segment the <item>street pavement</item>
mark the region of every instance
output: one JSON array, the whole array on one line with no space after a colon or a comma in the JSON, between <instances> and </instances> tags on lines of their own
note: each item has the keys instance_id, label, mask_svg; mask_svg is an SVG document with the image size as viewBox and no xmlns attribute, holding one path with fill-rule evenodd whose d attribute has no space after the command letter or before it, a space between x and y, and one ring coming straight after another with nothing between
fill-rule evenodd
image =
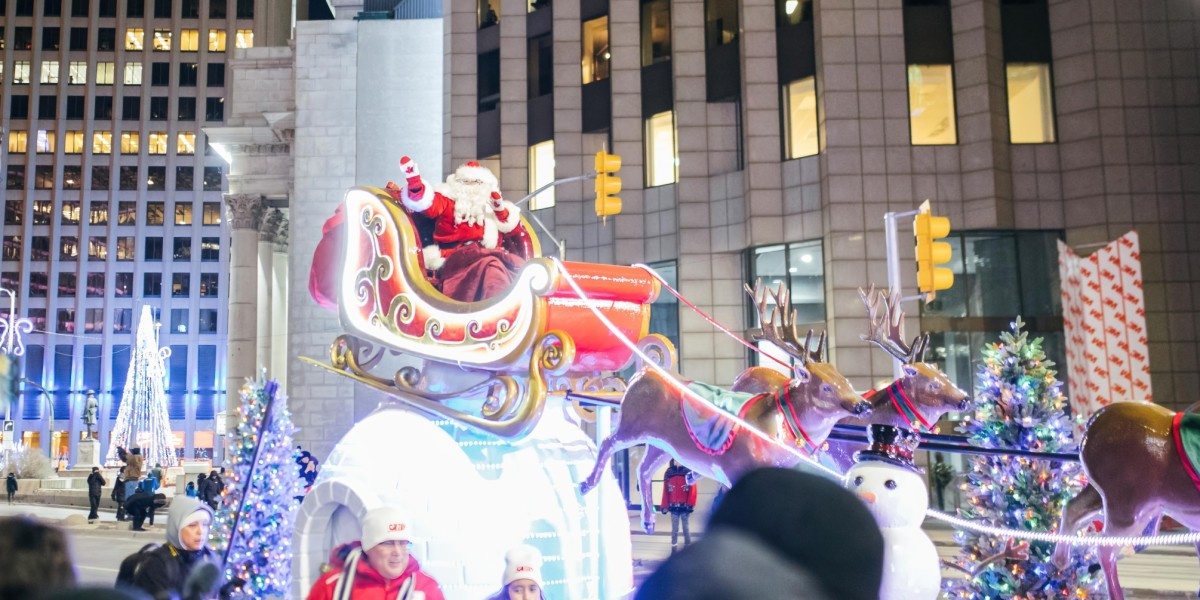
<instances>
[{"instance_id":1,"label":"street pavement","mask_svg":"<svg viewBox=\"0 0 1200 600\"><path fill-rule=\"evenodd\" d=\"M148 543L161 543L165 537L162 521L146 532L130 532L128 522L117 523L112 511L100 511L101 520L89 526L86 521L87 509L25 504L0 505L0 516L28 515L63 528L68 536L77 573L82 584L112 585L122 559ZM1200 581L1200 563L1192 546L1152 547L1140 554L1126 557L1120 561L1120 573L1129 600L1195 598ZM635 580L639 582L670 555L670 532L647 536L635 531L632 538ZM943 558L950 559L957 555L959 549L952 539L952 530L937 525L926 528ZM951 570L945 576L954 576Z\"/></svg>"}]
</instances>

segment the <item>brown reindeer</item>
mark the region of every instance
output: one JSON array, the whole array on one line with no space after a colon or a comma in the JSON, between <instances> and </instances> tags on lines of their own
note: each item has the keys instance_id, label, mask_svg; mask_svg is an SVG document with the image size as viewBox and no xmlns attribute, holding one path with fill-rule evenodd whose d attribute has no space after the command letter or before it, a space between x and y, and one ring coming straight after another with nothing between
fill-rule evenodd
<instances>
[{"instance_id":1,"label":"brown reindeer","mask_svg":"<svg viewBox=\"0 0 1200 600\"><path fill-rule=\"evenodd\" d=\"M1060 533L1071 534L1077 532L1099 513L1103 512L1104 535L1119 536L1137 535L1157 529L1157 522L1165 513L1193 531L1200 530L1200 493L1183 463L1175 442L1173 422L1177 414L1156 404L1141 402L1117 402L1104 407L1094 415L1088 425L1081 445L1080 458L1089 483L1064 507ZM1116 564L1120 547L1097 547L1111 600L1123 600ZM1063 567L1068 562L1070 545L1058 544L1053 557L1055 563Z\"/></svg>"},{"instance_id":2,"label":"brown reindeer","mask_svg":"<svg viewBox=\"0 0 1200 600\"><path fill-rule=\"evenodd\" d=\"M761 394L753 397L739 410L739 416L770 439L765 440L735 424L680 391L678 386L688 382L675 373L671 382L654 370L644 369L632 377L622 400L617 429L601 443L595 468L580 487L585 494L597 485L607 463L615 452L639 444L647 444L647 450L639 468L643 527L648 534L654 530L652 487L652 476L671 456L699 476L710 478L729 487L744 474L758 467L771 466L794 467L800 460L794 453L771 440L806 447L810 453L822 443L836 421L848 414L863 414L871 405L856 394L848 381L832 366L821 359L824 333L815 352L808 351L812 330L803 341L798 339L793 313L788 306L786 293L774 293L776 305L769 318L762 314L766 300L757 303L763 323L762 334L755 338L773 342L804 363L795 369L796 377L780 386L781 393ZM713 414L713 421L731 431L732 440L722 451L716 452L697 443L686 421L685 412L706 410ZM746 290L754 297L760 286Z\"/></svg>"},{"instance_id":3,"label":"brown reindeer","mask_svg":"<svg viewBox=\"0 0 1200 600\"><path fill-rule=\"evenodd\" d=\"M904 375L885 388L867 396L873 408L867 416L848 416L840 422L851 425L886 424L920 432L928 432L944 413L953 410L967 410L971 401L969 395L954 384L933 364L924 362L924 353L928 344L928 334L916 336L911 344L905 343L904 316L898 292L891 295L872 287L869 293L859 288L859 294L867 310L870 323L869 333L859 337L884 350L903 365ZM734 391L760 393L773 391L786 383L786 377L769 368L755 367L742 373L732 386ZM865 444L838 440L828 440L828 454L844 470L853 465L853 452L865 448Z\"/></svg>"}]
</instances>

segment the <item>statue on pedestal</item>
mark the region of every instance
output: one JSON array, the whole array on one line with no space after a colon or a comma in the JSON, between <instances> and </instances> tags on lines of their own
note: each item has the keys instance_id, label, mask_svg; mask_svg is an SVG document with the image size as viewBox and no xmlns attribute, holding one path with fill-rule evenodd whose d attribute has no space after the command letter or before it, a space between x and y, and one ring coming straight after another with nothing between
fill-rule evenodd
<instances>
[{"instance_id":1,"label":"statue on pedestal","mask_svg":"<svg viewBox=\"0 0 1200 600\"><path fill-rule=\"evenodd\" d=\"M87 430L87 438L92 439L93 429L97 425L98 414L98 403L93 390L88 390L86 403L82 418Z\"/></svg>"}]
</instances>

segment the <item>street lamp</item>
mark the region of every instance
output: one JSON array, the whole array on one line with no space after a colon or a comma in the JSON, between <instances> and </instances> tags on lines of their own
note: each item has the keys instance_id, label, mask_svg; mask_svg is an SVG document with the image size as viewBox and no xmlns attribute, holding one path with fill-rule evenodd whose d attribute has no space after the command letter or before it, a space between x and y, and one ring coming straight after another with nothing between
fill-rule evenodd
<instances>
[{"instance_id":1,"label":"street lamp","mask_svg":"<svg viewBox=\"0 0 1200 600\"><path fill-rule=\"evenodd\" d=\"M49 417L46 427L46 445L49 458L54 462L53 450L51 441L53 432L54 420L54 409L53 402L50 395L44 387L27 378L21 378L22 382L39 390L41 398L45 401L48 409Z\"/></svg>"}]
</instances>

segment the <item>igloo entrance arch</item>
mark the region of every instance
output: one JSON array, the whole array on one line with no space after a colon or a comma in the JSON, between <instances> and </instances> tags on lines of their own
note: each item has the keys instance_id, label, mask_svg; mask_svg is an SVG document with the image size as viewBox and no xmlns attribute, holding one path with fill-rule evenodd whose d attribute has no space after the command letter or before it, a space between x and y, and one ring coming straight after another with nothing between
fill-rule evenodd
<instances>
[{"instance_id":1,"label":"igloo entrance arch","mask_svg":"<svg viewBox=\"0 0 1200 600\"><path fill-rule=\"evenodd\" d=\"M549 399L543 416L528 438L514 443L442 420L436 422L406 407L387 405L361 421L346 434L323 465L317 483L302 504L294 536L294 574L297 596L306 594L335 545L358 539L358 522L369 509L385 504L401 508L411 516L415 535L412 551L426 571L438 579L448 600L477 600L499 588L505 550L522 542L537 547L545 557L543 575L548 596L558 599L618 598L632 588L632 567L628 519L615 479L606 476L598 492L581 497L578 484L595 463L595 447L579 427L568 419L560 401Z\"/></svg>"}]
</instances>

